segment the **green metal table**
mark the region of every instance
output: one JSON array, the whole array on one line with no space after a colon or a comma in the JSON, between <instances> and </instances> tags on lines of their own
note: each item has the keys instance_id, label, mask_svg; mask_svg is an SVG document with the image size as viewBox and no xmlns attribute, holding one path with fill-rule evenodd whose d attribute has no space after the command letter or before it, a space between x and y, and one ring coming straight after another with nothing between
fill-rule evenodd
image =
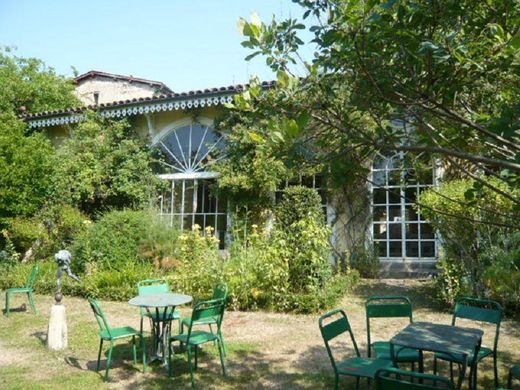
<instances>
[{"instance_id":1,"label":"green metal table","mask_svg":"<svg viewBox=\"0 0 520 390\"><path fill-rule=\"evenodd\" d=\"M425 322L416 322L409 325L401 331L390 340L390 353L394 362L400 351L404 348L409 348L418 349L421 354L421 362L423 351L435 352L448 354L454 356L463 356L463 363L459 375L457 384L457 388L460 389L466 372L467 366L470 365L470 378L473 378L472 372L476 367L476 358L481 345L483 335L483 331L479 329L469 328ZM473 352L475 357L472 362L468 362L468 357ZM476 382L475 384L470 381L470 389L476 388ZM422 371L422 365L419 370Z\"/></svg>"},{"instance_id":2,"label":"green metal table","mask_svg":"<svg viewBox=\"0 0 520 390\"><path fill-rule=\"evenodd\" d=\"M155 320L152 315L152 322L154 338L154 346L153 350L155 355L151 360L157 359L162 360L163 365L167 366L167 356L168 340L171 330L171 319L176 306L186 304L191 302L193 298L188 295L173 293L161 293L141 296L137 296L129 300L130 305L144 308L148 311L155 309ZM162 354L158 353L161 349Z\"/></svg>"}]
</instances>

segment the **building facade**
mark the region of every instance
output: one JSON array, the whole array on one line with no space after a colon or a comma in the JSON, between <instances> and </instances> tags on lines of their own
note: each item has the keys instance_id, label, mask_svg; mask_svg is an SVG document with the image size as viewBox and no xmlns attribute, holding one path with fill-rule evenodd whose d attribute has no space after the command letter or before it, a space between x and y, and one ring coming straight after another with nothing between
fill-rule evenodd
<instances>
[{"instance_id":1,"label":"building facade","mask_svg":"<svg viewBox=\"0 0 520 390\"><path fill-rule=\"evenodd\" d=\"M77 92L87 107L26 115L25 119L31 128L44 130L57 146L68 134L68 127L85 119L85 109L96 109L101 116L109 118L127 118L134 129L143 137L149 140L150 147L159 149L164 157L164 163L157 175L167 182L166 190L157 196L157 205L161 219L189 230L196 223L203 228L212 226L223 247L230 227L227 200L216 197L211 189L217 182L219 174L211 169L212 163L226 154L219 153L225 146L225 134L219 133L213 126L214 120L225 111L224 103L233 102L233 96L245 89L248 85L240 85L178 93L174 93L162 83L97 72L90 72L77 78ZM344 196L326 191L326 184L322 177L299 177L296 182L316 189L322 194L324 214L333 230L332 241L338 254L349 250L349 235L358 235L364 241L373 243L384 271L401 275L433 272L438 255L438 243L431 225L414 206L414 202L422 191L435 184L437 173L434 168L419 175L405 164L401 153L391 156L379 156L374 162L365 201L367 210L365 221L354 226L346 208L341 206L351 201ZM262 83L263 88L270 88L273 83ZM98 93L96 102L94 92Z\"/></svg>"}]
</instances>

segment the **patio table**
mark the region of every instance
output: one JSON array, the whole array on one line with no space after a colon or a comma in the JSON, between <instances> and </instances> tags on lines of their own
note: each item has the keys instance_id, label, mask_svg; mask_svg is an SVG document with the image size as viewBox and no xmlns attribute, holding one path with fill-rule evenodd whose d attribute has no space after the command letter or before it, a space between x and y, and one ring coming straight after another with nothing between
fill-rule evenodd
<instances>
[{"instance_id":1,"label":"patio table","mask_svg":"<svg viewBox=\"0 0 520 390\"><path fill-rule=\"evenodd\" d=\"M412 348L420 350L422 362L422 352L425 351L435 352L448 354L454 356L462 356L463 363L459 375L457 387L460 390L468 364L468 357L473 351L474 359L469 364L471 368L470 374L470 378L473 378L473 370L476 369L476 358L481 345L482 337L484 332L479 329L469 328L425 322L416 322L409 325L401 331L390 340L390 351L393 362L402 348ZM470 389L476 388L476 384L470 379ZM419 370L422 371L422 365Z\"/></svg>"},{"instance_id":2,"label":"patio table","mask_svg":"<svg viewBox=\"0 0 520 390\"><path fill-rule=\"evenodd\" d=\"M129 300L129 305L145 308L150 314L150 309L155 308L156 320L152 319L154 338L154 348L155 356L152 357L152 361L156 359L162 360L163 365L167 365L167 353L168 339L171 328L171 315L177 306L192 302L192 296L174 293L163 293L156 294L137 296ZM159 354L159 349L162 349L162 355Z\"/></svg>"}]
</instances>

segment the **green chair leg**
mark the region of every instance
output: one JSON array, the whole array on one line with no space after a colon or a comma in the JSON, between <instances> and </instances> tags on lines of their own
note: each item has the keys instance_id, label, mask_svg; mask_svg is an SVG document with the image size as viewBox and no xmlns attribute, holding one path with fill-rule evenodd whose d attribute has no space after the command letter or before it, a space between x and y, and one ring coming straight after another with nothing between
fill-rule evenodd
<instances>
[{"instance_id":1,"label":"green chair leg","mask_svg":"<svg viewBox=\"0 0 520 390\"><path fill-rule=\"evenodd\" d=\"M335 390L338 390L339 388L339 377L337 373L335 376L335 387L334 385Z\"/></svg>"},{"instance_id":2,"label":"green chair leg","mask_svg":"<svg viewBox=\"0 0 520 390\"><path fill-rule=\"evenodd\" d=\"M97 364L96 368L96 372L99 372L100 362L101 355L103 343L103 339L101 337L100 339L100 344L98 354Z\"/></svg>"},{"instance_id":3,"label":"green chair leg","mask_svg":"<svg viewBox=\"0 0 520 390\"><path fill-rule=\"evenodd\" d=\"M137 351L135 339L135 336L132 336L132 347L134 362L134 366L137 366Z\"/></svg>"},{"instance_id":4,"label":"green chair leg","mask_svg":"<svg viewBox=\"0 0 520 390\"><path fill-rule=\"evenodd\" d=\"M508 389L511 389L512 387L512 372L511 370L508 376Z\"/></svg>"},{"instance_id":5,"label":"green chair leg","mask_svg":"<svg viewBox=\"0 0 520 390\"><path fill-rule=\"evenodd\" d=\"M37 313L38 315L38 311L35 304L34 297L33 293L32 292L28 292L28 296L29 302L32 308L36 315Z\"/></svg>"},{"instance_id":6,"label":"green chair leg","mask_svg":"<svg viewBox=\"0 0 520 390\"><path fill-rule=\"evenodd\" d=\"M106 367L105 380L106 382L108 379L108 375L111 364L112 358L113 344L111 340L111 344L108 355L107 363Z\"/></svg>"},{"instance_id":7,"label":"green chair leg","mask_svg":"<svg viewBox=\"0 0 520 390\"><path fill-rule=\"evenodd\" d=\"M224 342L224 338L222 332L219 332L219 335L223 348L224 357L228 356L227 355L227 348L225 343Z\"/></svg>"},{"instance_id":8,"label":"green chair leg","mask_svg":"<svg viewBox=\"0 0 520 390\"><path fill-rule=\"evenodd\" d=\"M187 348L188 362L190 373L191 379L191 383L192 387L195 387L195 383L194 372L192 364L192 354L191 345L188 345Z\"/></svg>"},{"instance_id":9,"label":"green chair leg","mask_svg":"<svg viewBox=\"0 0 520 390\"><path fill-rule=\"evenodd\" d=\"M493 356L494 366L494 376L495 388L499 388L498 370L498 366L497 357L496 350Z\"/></svg>"},{"instance_id":10,"label":"green chair leg","mask_svg":"<svg viewBox=\"0 0 520 390\"><path fill-rule=\"evenodd\" d=\"M222 368L223 376L227 376L226 371L224 359L224 347L222 344L221 346L222 342L219 338L217 342L220 358Z\"/></svg>"},{"instance_id":11,"label":"green chair leg","mask_svg":"<svg viewBox=\"0 0 520 390\"><path fill-rule=\"evenodd\" d=\"M8 292L6 292L6 317L9 317L10 309L10 302L11 294Z\"/></svg>"}]
</instances>

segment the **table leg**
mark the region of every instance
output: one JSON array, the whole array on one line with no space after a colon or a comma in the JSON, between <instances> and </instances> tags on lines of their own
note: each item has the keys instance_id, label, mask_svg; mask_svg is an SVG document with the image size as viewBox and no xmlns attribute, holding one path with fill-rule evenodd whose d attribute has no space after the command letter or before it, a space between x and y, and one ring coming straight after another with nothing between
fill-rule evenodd
<instances>
[{"instance_id":1,"label":"table leg","mask_svg":"<svg viewBox=\"0 0 520 390\"><path fill-rule=\"evenodd\" d=\"M469 386L469 390L476 390L477 388L477 381L476 383L477 372L478 354L481 346L482 340L483 339L479 339L479 341L475 348L473 360L470 363L470 369Z\"/></svg>"},{"instance_id":2,"label":"table leg","mask_svg":"<svg viewBox=\"0 0 520 390\"><path fill-rule=\"evenodd\" d=\"M461 389L462 385L467 369L467 356L464 356L463 363L461 364L458 381L457 382L457 389ZM471 378L472 372L470 372L470 390L471 388Z\"/></svg>"}]
</instances>

